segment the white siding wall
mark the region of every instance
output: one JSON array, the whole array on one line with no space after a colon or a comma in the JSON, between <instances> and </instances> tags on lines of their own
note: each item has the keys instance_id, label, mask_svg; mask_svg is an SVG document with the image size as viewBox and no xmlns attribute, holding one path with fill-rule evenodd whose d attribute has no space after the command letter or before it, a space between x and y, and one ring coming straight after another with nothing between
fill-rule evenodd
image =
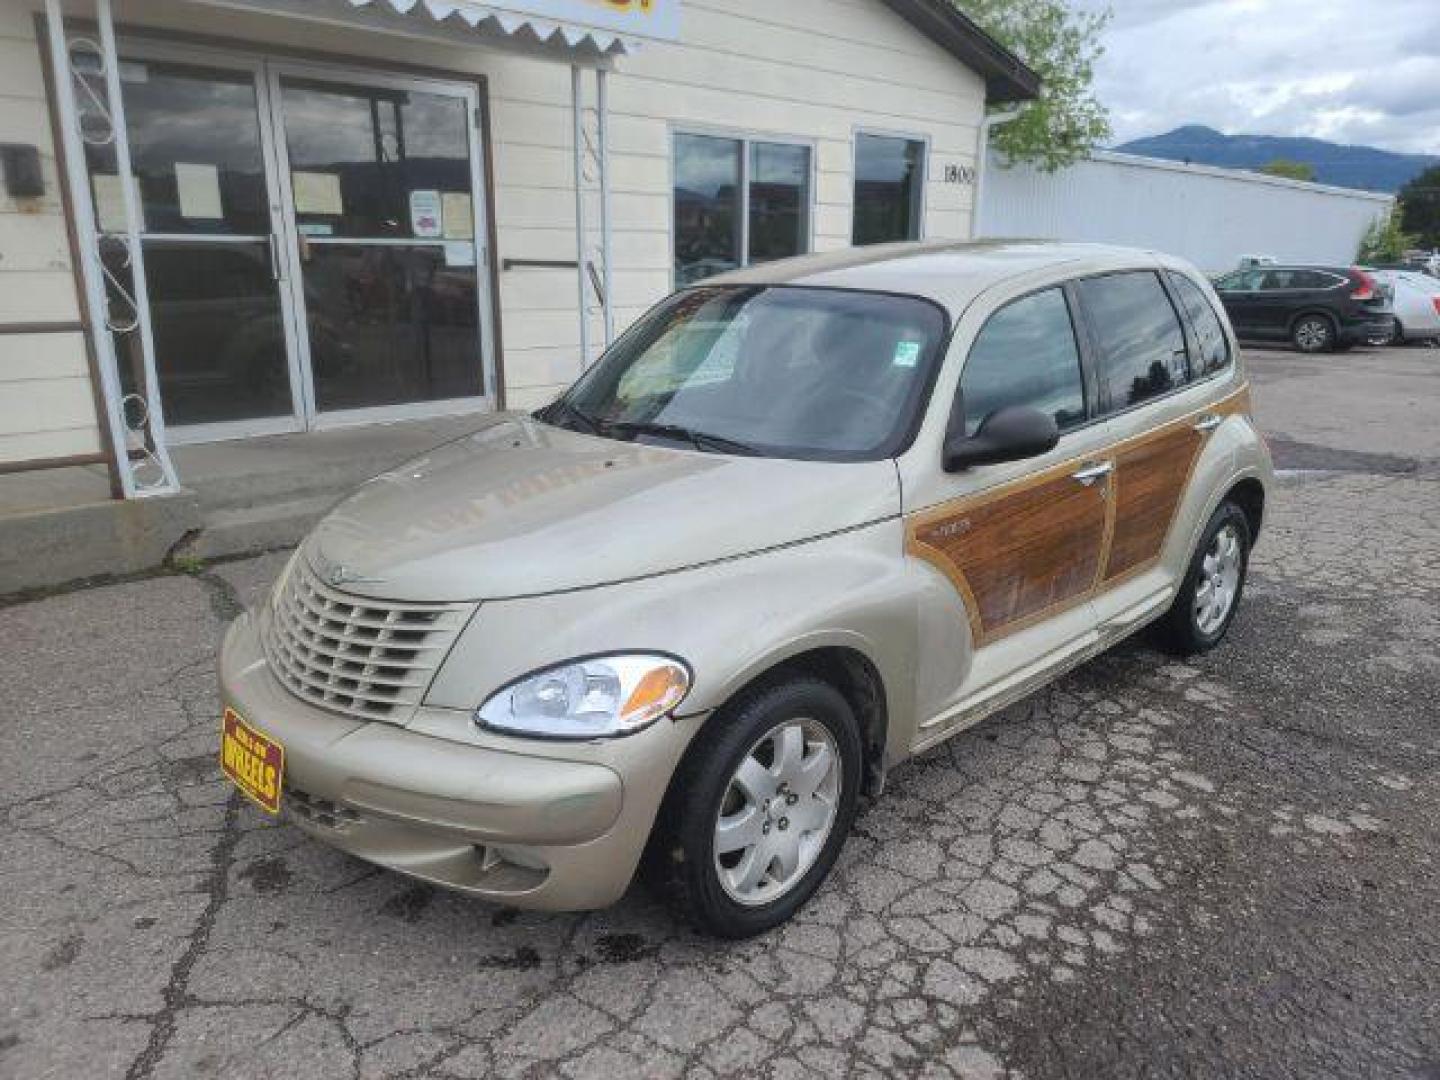
<instances>
[{"instance_id":1,"label":"white siding wall","mask_svg":"<svg viewBox=\"0 0 1440 1080\"><path fill-rule=\"evenodd\" d=\"M980 231L985 235L1118 243L1156 249L1182 256L1209 273L1233 268L1242 254L1270 255L1285 263L1350 264L1369 225L1393 203L1388 196L1202 166L1193 166L1113 153L1096 153L1093 158L1050 175L1030 167L1002 168L993 158L985 183Z\"/></svg>"},{"instance_id":2,"label":"white siding wall","mask_svg":"<svg viewBox=\"0 0 1440 1080\"><path fill-rule=\"evenodd\" d=\"M852 144L856 128L924 137L930 145L924 234L931 237L969 236L972 188L940 182L946 164L973 165L977 123L983 111L984 81L875 0L686 0L681 44L654 44L620 61L610 83L614 298L618 331L672 288L670 137L672 125L796 137L815 145L814 244L817 251L847 246L850 240ZM494 204L498 248L492 259L572 260L576 257L569 66L493 49L430 42L158 0L119 0L116 19L127 24L161 26L261 46L276 45L345 55L383 66L387 61L488 78L495 177ZM517 269L500 274L501 355L510 407L530 408L552 397L580 371L576 275L573 270ZM592 233L598 236L599 204L593 198L586 206ZM592 318L592 343L602 340L599 316ZM0 0L4 11L22 0ZM593 104L593 79L585 81Z\"/></svg>"},{"instance_id":3,"label":"white siding wall","mask_svg":"<svg viewBox=\"0 0 1440 1080\"><path fill-rule=\"evenodd\" d=\"M0 0L0 142L36 145L41 152L46 194L36 199L13 199L0 188L0 329L20 323L74 323L80 318L72 271L35 26L29 6L12 0ZM78 332L22 334L0 332L0 463L92 453L99 449L99 436L83 335Z\"/></svg>"}]
</instances>

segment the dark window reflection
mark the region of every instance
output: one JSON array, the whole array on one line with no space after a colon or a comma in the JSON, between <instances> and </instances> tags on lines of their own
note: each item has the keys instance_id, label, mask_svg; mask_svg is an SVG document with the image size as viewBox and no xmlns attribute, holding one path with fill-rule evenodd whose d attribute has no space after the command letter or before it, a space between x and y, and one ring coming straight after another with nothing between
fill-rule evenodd
<instances>
[{"instance_id":1,"label":"dark window reflection","mask_svg":"<svg viewBox=\"0 0 1440 1080\"><path fill-rule=\"evenodd\" d=\"M807 147L757 142L751 145L749 188L749 264L755 264L796 255L807 249L810 161L810 151Z\"/></svg>"},{"instance_id":2,"label":"dark window reflection","mask_svg":"<svg viewBox=\"0 0 1440 1080\"><path fill-rule=\"evenodd\" d=\"M285 130L297 220L301 233L353 237L412 238L411 192L471 193L471 182L466 101L458 97L375 87L340 86L332 83L285 79L282 83ZM338 200L330 198L324 180L338 181Z\"/></svg>"},{"instance_id":3,"label":"dark window reflection","mask_svg":"<svg viewBox=\"0 0 1440 1080\"><path fill-rule=\"evenodd\" d=\"M482 392L477 315L476 273L473 267L446 268L443 250L437 246L351 245L310 244L304 272L317 407L323 411L476 396Z\"/></svg>"},{"instance_id":4,"label":"dark window reflection","mask_svg":"<svg viewBox=\"0 0 1440 1080\"><path fill-rule=\"evenodd\" d=\"M1014 301L992 316L977 336L964 365L961 386L965 434L972 436L986 417L1003 407L1029 406L1052 415L1061 431L1081 423L1086 415L1079 354L1067 303L1061 289L1051 289Z\"/></svg>"},{"instance_id":5,"label":"dark window reflection","mask_svg":"<svg viewBox=\"0 0 1440 1080\"><path fill-rule=\"evenodd\" d=\"M861 134L856 137L853 225L853 243L857 246L892 241L913 240L919 237L924 157L924 142Z\"/></svg>"},{"instance_id":6,"label":"dark window reflection","mask_svg":"<svg viewBox=\"0 0 1440 1080\"><path fill-rule=\"evenodd\" d=\"M145 241L144 254L159 387L167 424L189 425L289 415L293 412L284 329L279 298L271 275L268 243L171 241ZM130 393L143 383L139 332L115 335L123 387ZM108 264L129 292L131 281L118 245L106 247ZM129 310L117 301L111 312L119 317Z\"/></svg>"},{"instance_id":7,"label":"dark window reflection","mask_svg":"<svg viewBox=\"0 0 1440 1080\"><path fill-rule=\"evenodd\" d=\"M1207 374L1222 370L1229 365L1229 348L1222 324L1212 305L1199 287L1186 276L1169 271L1170 280L1189 316L1192 328L1198 343L1198 374Z\"/></svg>"},{"instance_id":8,"label":"dark window reflection","mask_svg":"<svg viewBox=\"0 0 1440 1080\"><path fill-rule=\"evenodd\" d=\"M255 90L251 73L215 71L178 64L126 61L120 66L131 154L142 203L143 230L152 233L263 235L271 230ZM110 196L118 173L113 144L86 147L95 190L100 229L121 232L124 218L115 211L119 200Z\"/></svg>"},{"instance_id":9,"label":"dark window reflection","mask_svg":"<svg viewBox=\"0 0 1440 1080\"><path fill-rule=\"evenodd\" d=\"M677 134L674 143L674 235L677 284L683 285L738 267L742 261L740 227L741 142L733 139Z\"/></svg>"},{"instance_id":10,"label":"dark window reflection","mask_svg":"<svg viewBox=\"0 0 1440 1080\"><path fill-rule=\"evenodd\" d=\"M1176 313L1156 274L1147 271L1109 275L1080 281L1079 286L1099 344L1099 373L1102 386L1108 393L1108 408L1113 411L1129 407L1183 384L1188 380L1187 356L1183 332Z\"/></svg>"}]
</instances>

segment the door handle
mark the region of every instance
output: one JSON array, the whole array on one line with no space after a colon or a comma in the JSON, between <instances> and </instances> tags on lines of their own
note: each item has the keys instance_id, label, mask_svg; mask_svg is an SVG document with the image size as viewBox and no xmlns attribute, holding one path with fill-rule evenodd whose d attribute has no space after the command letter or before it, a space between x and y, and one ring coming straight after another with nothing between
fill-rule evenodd
<instances>
[{"instance_id":1,"label":"door handle","mask_svg":"<svg viewBox=\"0 0 1440 1080\"><path fill-rule=\"evenodd\" d=\"M1214 413L1205 413L1193 426L1196 431L1202 433L1208 433L1219 427L1223 421L1222 417Z\"/></svg>"},{"instance_id":2,"label":"door handle","mask_svg":"<svg viewBox=\"0 0 1440 1080\"><path fill-rule=\"evenodd\" d=\"M279 283L282 279L282 274L278 249L278 240L276 234L272 232L267 239L267 243L272 279Z\"/></svg>"},{"instance_id":3,"label":"door handle","mask_svg":"<svg viewBox=\"0 0 1440 1080\"><path fill-rule=\"evenodd\" d=\"M1105 477L1113 471L1114 466L1113 461L1106 461L1090 464L1071 474L1072 478L1084 486L1089 487L1098 479Z\"/></svg>"}]
</instances>

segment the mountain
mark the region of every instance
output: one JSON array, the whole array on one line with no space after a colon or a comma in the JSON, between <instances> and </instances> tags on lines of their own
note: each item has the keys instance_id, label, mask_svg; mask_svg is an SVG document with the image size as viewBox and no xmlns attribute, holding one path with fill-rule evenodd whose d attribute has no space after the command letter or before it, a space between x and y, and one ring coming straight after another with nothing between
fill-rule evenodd
<instances>
[{"instance_id":1,"label":"mountain","mask_svg":"<svg viewBox=\"0 0 1440 1080\"><path fill-rule=\"evenodd\" d=\"M1372 147L1339 144L1319 139L1238 134L1231 136L1201 125L1186 125L1161 135L1133 140L1115 148L1121 152L1171 160L1254 170L1278 158L1309 163L1315 168L1317 182L1352 188L1393 193L1425 168L1440 163L1440 156L1396 153Z\"/></svg>"}]
</instances>

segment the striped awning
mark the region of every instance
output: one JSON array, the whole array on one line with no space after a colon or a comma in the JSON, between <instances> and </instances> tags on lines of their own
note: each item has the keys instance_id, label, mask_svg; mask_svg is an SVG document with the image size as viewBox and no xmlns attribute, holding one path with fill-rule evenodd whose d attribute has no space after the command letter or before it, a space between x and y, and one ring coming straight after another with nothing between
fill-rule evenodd
<instances>
[{"instance_id":1,"label":"striped awning","mask_svg":"<svg viewBox=\"0 0 1440 1080\"><path fill-rule=\"evenodd\" d=\"M510 42L573 54L588 54L601 57L633 52L644 40L678 40L680 0L521 0L504 4L464 0L198 0L212 6L274 13L307 19L430 38L477 40L495 44Z\"/></svg>"}]
</instances>

